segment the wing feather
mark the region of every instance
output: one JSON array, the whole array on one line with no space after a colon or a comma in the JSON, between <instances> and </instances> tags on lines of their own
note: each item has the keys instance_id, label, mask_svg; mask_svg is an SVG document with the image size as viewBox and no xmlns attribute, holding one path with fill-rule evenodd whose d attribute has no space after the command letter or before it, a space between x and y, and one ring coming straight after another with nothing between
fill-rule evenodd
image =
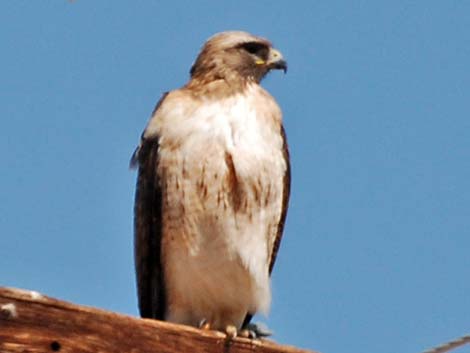
<instances>
[{"instance_id":1,"label":"wing feather","mask_svg":"<svg viewBox=\"0 0 470 353\"><path fill-rule=\"evenodd\" d=\"M161 255L162 221L162 192L157 172L158 162L158 136L151 136L145 137L145 131L140 144L133 155L131 161L131 167L139 165L134 210L134 250L139 308L140 313L142 317L164 320L165 311L165 293ZM152 115L153 117L167 95L164 95L157 105Z\"/></svg>"},{"instance_id":2,"label":"wing feather","mask_svg":"<svg viewBox=\"0 0 470 353\"><path fill-rule=\"evenodd\" d=\"M286 165L286 170L283 179L283 185L282 206L281 215L279 221L277 230L277 234L274 242L269 265L269 273L271 274L277 255L281 241L285 224L287 213L289 199L290 195L291 173L290 160L288 147L287 140L284 127L281 124L281 134L283 141L283 157L285 161Z\"/></svg>"}]
</instances>

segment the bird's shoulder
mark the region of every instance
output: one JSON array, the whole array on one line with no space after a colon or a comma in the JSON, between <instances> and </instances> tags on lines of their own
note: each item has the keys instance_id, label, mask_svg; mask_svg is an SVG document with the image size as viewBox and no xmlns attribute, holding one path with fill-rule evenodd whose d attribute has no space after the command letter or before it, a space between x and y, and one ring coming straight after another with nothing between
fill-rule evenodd
<instances>
[{"instance_id":1,"label":"bird's shoulder","mask_svg":"<svg viewBox=\"0 0 470 353\"><path fill-rule=\"evenodd\" d=\"M187 115L187 111L192 105L192 95L183 88L163 93L154 108L146 126L142 132L140 141L131 158L130 163L130 168L135 168L139 166L139 161L143 156L145 148L145 145L152 144L158 145L159 138L161 134L162 126L168 125L168 123L175 122L182 116Z\"/></svg>"},{"instance_id":2,"label":"bird's shoulder","mask_svg":"<svg viewBox=\"0 0 470 353\"><path fill-rule=\"evenodd\" d=\"M194 99L190 93L183 88L164 93L156 105L153 111L146 127L141 137L144 139L159 135L161 125L173 122L179 117L187 115L194 103Z\"/></svg>"}]
</instances>

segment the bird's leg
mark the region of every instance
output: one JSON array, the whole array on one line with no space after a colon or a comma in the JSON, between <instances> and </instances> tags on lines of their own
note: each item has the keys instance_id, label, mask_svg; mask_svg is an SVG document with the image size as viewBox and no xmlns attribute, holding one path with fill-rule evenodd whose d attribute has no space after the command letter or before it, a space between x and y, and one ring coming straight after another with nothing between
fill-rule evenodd
<instances>
[{"instance_id":1,"label":"bird's leg","mask_svg":"<svg viewBox=\"0 0 470 353\"><path fill-rule=\"evenodd\" d=\"M248 323L250 324L245 325L239 333L242 337L255 339L253 338L262 338L267 337L272 335L273 333L272 331L268 329L268 327L262 324Z\"/></svg>"}]
</instances>

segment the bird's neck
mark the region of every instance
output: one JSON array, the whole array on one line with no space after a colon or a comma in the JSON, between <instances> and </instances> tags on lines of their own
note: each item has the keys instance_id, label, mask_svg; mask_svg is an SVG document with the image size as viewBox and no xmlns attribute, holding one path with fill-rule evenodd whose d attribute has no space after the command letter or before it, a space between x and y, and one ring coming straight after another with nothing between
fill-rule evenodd
<instances>
[{"instance_id":1,"label":"bird's neck","mask_svg":"<svg viewBox=\"0 0 470 353\"><path fill-rule=\"evenodd\" d=\"M190 81L186 84L185 88L191 91L194 95L199 96L219 98L222 96L228 96L242 93L250 85L256 85L258 84L254 79L241 77L238 75L225 75L224 77L203 75L205 76L193 76Z\"/></svg>"}]
</instances>

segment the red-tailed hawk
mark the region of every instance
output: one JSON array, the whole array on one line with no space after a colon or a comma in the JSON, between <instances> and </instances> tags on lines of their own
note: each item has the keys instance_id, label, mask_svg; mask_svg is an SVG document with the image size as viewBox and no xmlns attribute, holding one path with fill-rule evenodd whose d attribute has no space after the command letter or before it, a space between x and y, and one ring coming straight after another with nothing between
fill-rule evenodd
<instances>
[{"instance_id":1,"label":"red-tailed hawk","mask_svg":"<svg viewBox=\"0 0 470 353\"><path fill-rule=\"evenodd\" d=\"M224 32L215 35L206 42L190 71L191 78L184 87L164 94L155 109L130 163L138 168L138 175L135 206L135 259L140 313L144 317L224 331L232 335L241 332L246 333L252 315L258 312L267 313L271 302L270 277L280 242L286 215L290 184L290 166L281 110L271 95L260 86L260 81L272 69L288 69L281 54L265 39L243 32Z\"/></svg>"}]
</instances>

